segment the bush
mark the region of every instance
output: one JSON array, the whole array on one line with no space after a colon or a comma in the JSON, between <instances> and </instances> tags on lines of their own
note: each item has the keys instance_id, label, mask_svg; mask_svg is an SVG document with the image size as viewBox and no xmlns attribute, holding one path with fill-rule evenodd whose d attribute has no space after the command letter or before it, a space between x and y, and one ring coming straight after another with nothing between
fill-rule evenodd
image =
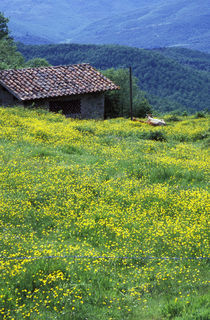
<instances>
[{"instance_id":1,"label":"bush","mask_svg":"<svg viewBox=\"0 0 210 320\"><path fill-rule=\"evenodd\" d=\"M188 112L186 111L185 110L182 114L182 116L188 117L186 116L188 116Z\"/></svg>"},{"instance_id":2,"label":"bush","mask_svg":"<svg viewBox=\"0 0 210 320\"><path fill-rule=\"evenodd\" d=\"M170 302L163 307L162 312L163 316L167 319L173 319L178 316L182 315L183 309L184 309L182 304L180 302L176 303L178 302L172 302L172 301Z\"/></svg>"},{"instance_id":3,"label":"bush","mask_svg":"<svg viewBox=\"0 0 210 320\"><path fill-rule=\"evenodd\" d=\"M182 120L175 115L170 116L167 120L169 122L181 121Z\"/></svg>"},{"instance_id":4,"label":"bush","mask_svg":"<svg viewBox=\"0 0 210 320\"><path fill-rule=\"evenodd\" d=\"M165 141L167 140L162 131L151 131L146 135L146 139L150 140L161 141Z\"/></svg>"},{"instance_id":5,"label":"bush","mask_svg":"<svg viewBox=\"0 0 210 320\"><path fill-rule=\"evenodd\" d=\"M206 118L205 113L201 111L199 113L198 111L195 115L195 117L196 119L201 118Z\"/></svg>"}]
</instances>

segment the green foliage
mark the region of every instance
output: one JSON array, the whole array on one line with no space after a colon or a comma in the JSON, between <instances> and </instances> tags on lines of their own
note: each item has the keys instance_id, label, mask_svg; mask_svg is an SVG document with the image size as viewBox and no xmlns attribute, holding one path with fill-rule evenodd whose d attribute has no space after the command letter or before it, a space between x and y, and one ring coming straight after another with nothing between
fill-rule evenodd
<instances>
[{"instance_id":1,"label":"green foliage","mask_svg":"<svg viewBox=\"0 0 210 320\"><path fill-rule=\"evenodd\" d=\"M16 46L13 41L12 39L8 39L4 38L0 40L0 70L5 69L20 68L24 66L24 59L22 55L17 50Z\"/></svg>"},{"instance_id":2,"label":"green foliage","mask_svg":"<svg viewBox=\"0 0 210 320\"><path fill-rule=\"evenodd\" d=\"M201 52L202 51L192 50L188 49L179 47L170 47L168 48L164 48L152 49L155 51L160 53L165 56L178 62L182 64L183 65L189 66L195 69L202 71L206 71L210 72L210 64L209 53Z\"/></svg>"},{"instance_id":3,"label":"green foliage","mask_svg":"<svg viewBox=\"0 0 210 320\"><path fill-rule=\"evenodd\" d=\"M208 320L209 318L209 309L208 311L209 305L209 298L207 294L202 295L204 296L198 297L196 298L198 299L189 299L188 301L184 300L178 300L177 297L174 301L170 301L163 306L161 312L161 313L164 318L162 319L166 319L168 320L172 319L179 320Z\"/></svg>"},{"instance_id":4,"label":"green foliage","mask_svg":"<svg viewBox=\"0 0 210 320\"><path fill-rule=\"evenodd\" d=\"M205 118L206 116L204 112L200 111L201 112L197 112L195 115L195 118Z\"/></svg>"},{"instance_id":5,"label":"green foliage","mask_svg":"<svg viewBox=\"0 0 210 320\"><path fill-rule=\"evenodd\" d=\"M4 17L3 13L0 12L0 40L4 38L4 37L8 37L9 33L8 26L9 19L5 17Z\"/></svg>"},{"instance_id":6,"label":"green foliage","mask_svg":"<svg viewBox=\"0 0 210 320\"><path fill-rule=\"evenodd\" d=\"M181 119L175 115L172 115L168 117L167 120L168 122L181 121Z\"/></svg>"},{"instance_id":7,"label":"green foliage","mask_svg":"<svg viewBox=\"0 0 210 320\"><path fill-rule=\"evenodd\" d=\"M9 32L8 25L9 19L7 18L0 12L0 70L5 69L22 67L24 64L24 59L21 53L17 51L16 45L15 44L12 38L9 37Z\"/></svg>"},{"instance_id":8,"label":"green foliage","mask_svg":"<svg viewBox=\"0 0 210 320\"><path fill-rule=\"evenodd\" d=\"M30 60L29 60L25 63L25 67L33 68L36 67L46 67L50 66L50 65L46 59L42 58L35 58Z\"/></svg>"},{"instance_id":9,"label":"green foliage","mask_svg":"<svg viewBox=\"0 0 210 320\"><path fill-rule=\"evenodd\" d=\"M113 68L103 71L103 74L110 79L121 88L114 92L107 92L105 95L105 118L112 117L120 117L118 116L126 117L130 117L130 84L129 69L116 69ZM151 113L151 107L149 103L145 97L144 92L141 91L138 86L138 79L133 76L132 79L133 103L133 115L137 117L145 117L147 113Z\"/></svg>"},{"instance_id":10,"label":"green foliage","mask_svg":"<svg viewBox=\"0 0 210 320\"><path fill-rule=\"evenodd\" d=\"M17 46L26 59L31 59L36 57L45 58L53 65L71 64L87 62L99 69L104 70L111 68L119 69L132 66L134 76L138 77L138 86L146 93L146 97L151 105L157 110L164 112L169 112L176 110L182 111L187 109L189 112L193 113L198 110L202 110L209 107L210 95L208 85L210 80L209 67L210 54L200 55L195 52L193 57L191 58L193 51L185 49L176 59L176 50L173 56L166 56L165 51L156 52L153 50L147 50L114 45L90 45L68 44L51 45L29 46L21 44ZM171 52L177 48L171 48ZM192 63L189 62L190 58Z\"/></svg>"},{"instance_id":11,"label":"green foliage","mask_svg":"<svg viewBox=\"0 0 210 320\"><path fill-rule=\"evenodd\" d=\"M187 117L188 116L188 112L186 110L182 113L182 117L183 116Z\"/></svg>"},{"instance_id":12,"label":"green foliage","mask_svg":"<svg viewBox=\"0 0 210 320\"><path fill-rule=\"evenodd\" d=\"M161 141L166 141L166 138L163 132L161 131L156 130L156 131L147 132L149 133L146 136L146 138L150 140Z\"/></svg>"}]
</instances>

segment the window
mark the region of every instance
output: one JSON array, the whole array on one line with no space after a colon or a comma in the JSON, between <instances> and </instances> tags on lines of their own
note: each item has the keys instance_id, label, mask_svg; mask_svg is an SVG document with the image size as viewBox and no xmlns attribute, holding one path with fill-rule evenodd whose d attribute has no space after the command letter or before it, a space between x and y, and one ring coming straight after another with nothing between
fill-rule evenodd
<instances>
[{"instance_id":1,"label":"window","mask_svg":"<svg viewBox=\"0 0 210 320\"><path fill-rule=\"evenodd\" d=\"M62 113L66 115L71 114L80 114L81 112L81 100L73 100L65 101L59 100L57 101L50 101L49 105L50 107L50 111L55 112L62 111Z\"/></svg>"}]
</instances>

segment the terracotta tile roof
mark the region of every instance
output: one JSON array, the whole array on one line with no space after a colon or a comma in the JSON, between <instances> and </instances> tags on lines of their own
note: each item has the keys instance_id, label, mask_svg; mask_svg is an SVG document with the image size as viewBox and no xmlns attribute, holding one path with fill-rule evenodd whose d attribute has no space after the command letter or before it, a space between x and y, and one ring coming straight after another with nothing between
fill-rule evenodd
<instances>
[{"instance_id":1,"label":"terracotta tile roof","mask_svg":"<svg viewBox=\"0 0 210 320\"><path fill-rule=\"evenodd\" d=\"M20 100L29 100L52 97L57 97L61 96L82 94L86 93L103 92L109 90L115 90L120 88L114 84L114 83L88 64L78 64L78 65L32 68L12 70L6 70L0 71L0 84L4 86L9 91Z\"/></svg>"}]
</instances>

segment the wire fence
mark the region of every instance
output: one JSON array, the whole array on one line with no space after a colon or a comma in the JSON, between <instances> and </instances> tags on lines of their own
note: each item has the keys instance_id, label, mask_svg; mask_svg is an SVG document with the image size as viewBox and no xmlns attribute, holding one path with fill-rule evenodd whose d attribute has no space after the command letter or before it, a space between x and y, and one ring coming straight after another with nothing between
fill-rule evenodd
<instances>
[{"instance_id":1,"label":"wire fence","mask_svg":"<svg viewBox=\"0 0 210 320\"><path fill-rule=\"evenodd\" d=\"M57 255L52 255L48 256L25 256L5 257L0 257L0 260L28 260L49 259L75 259L73 260L86 259L94 260L101 259L108 260L110 259L115 260L119 259L120 260L209 260L210 258L210 257L202 257L204 256L198 257L162 257L142 256L101 256L71 255L65 255L61 256Z\"/></svg>"}]
</instances>

